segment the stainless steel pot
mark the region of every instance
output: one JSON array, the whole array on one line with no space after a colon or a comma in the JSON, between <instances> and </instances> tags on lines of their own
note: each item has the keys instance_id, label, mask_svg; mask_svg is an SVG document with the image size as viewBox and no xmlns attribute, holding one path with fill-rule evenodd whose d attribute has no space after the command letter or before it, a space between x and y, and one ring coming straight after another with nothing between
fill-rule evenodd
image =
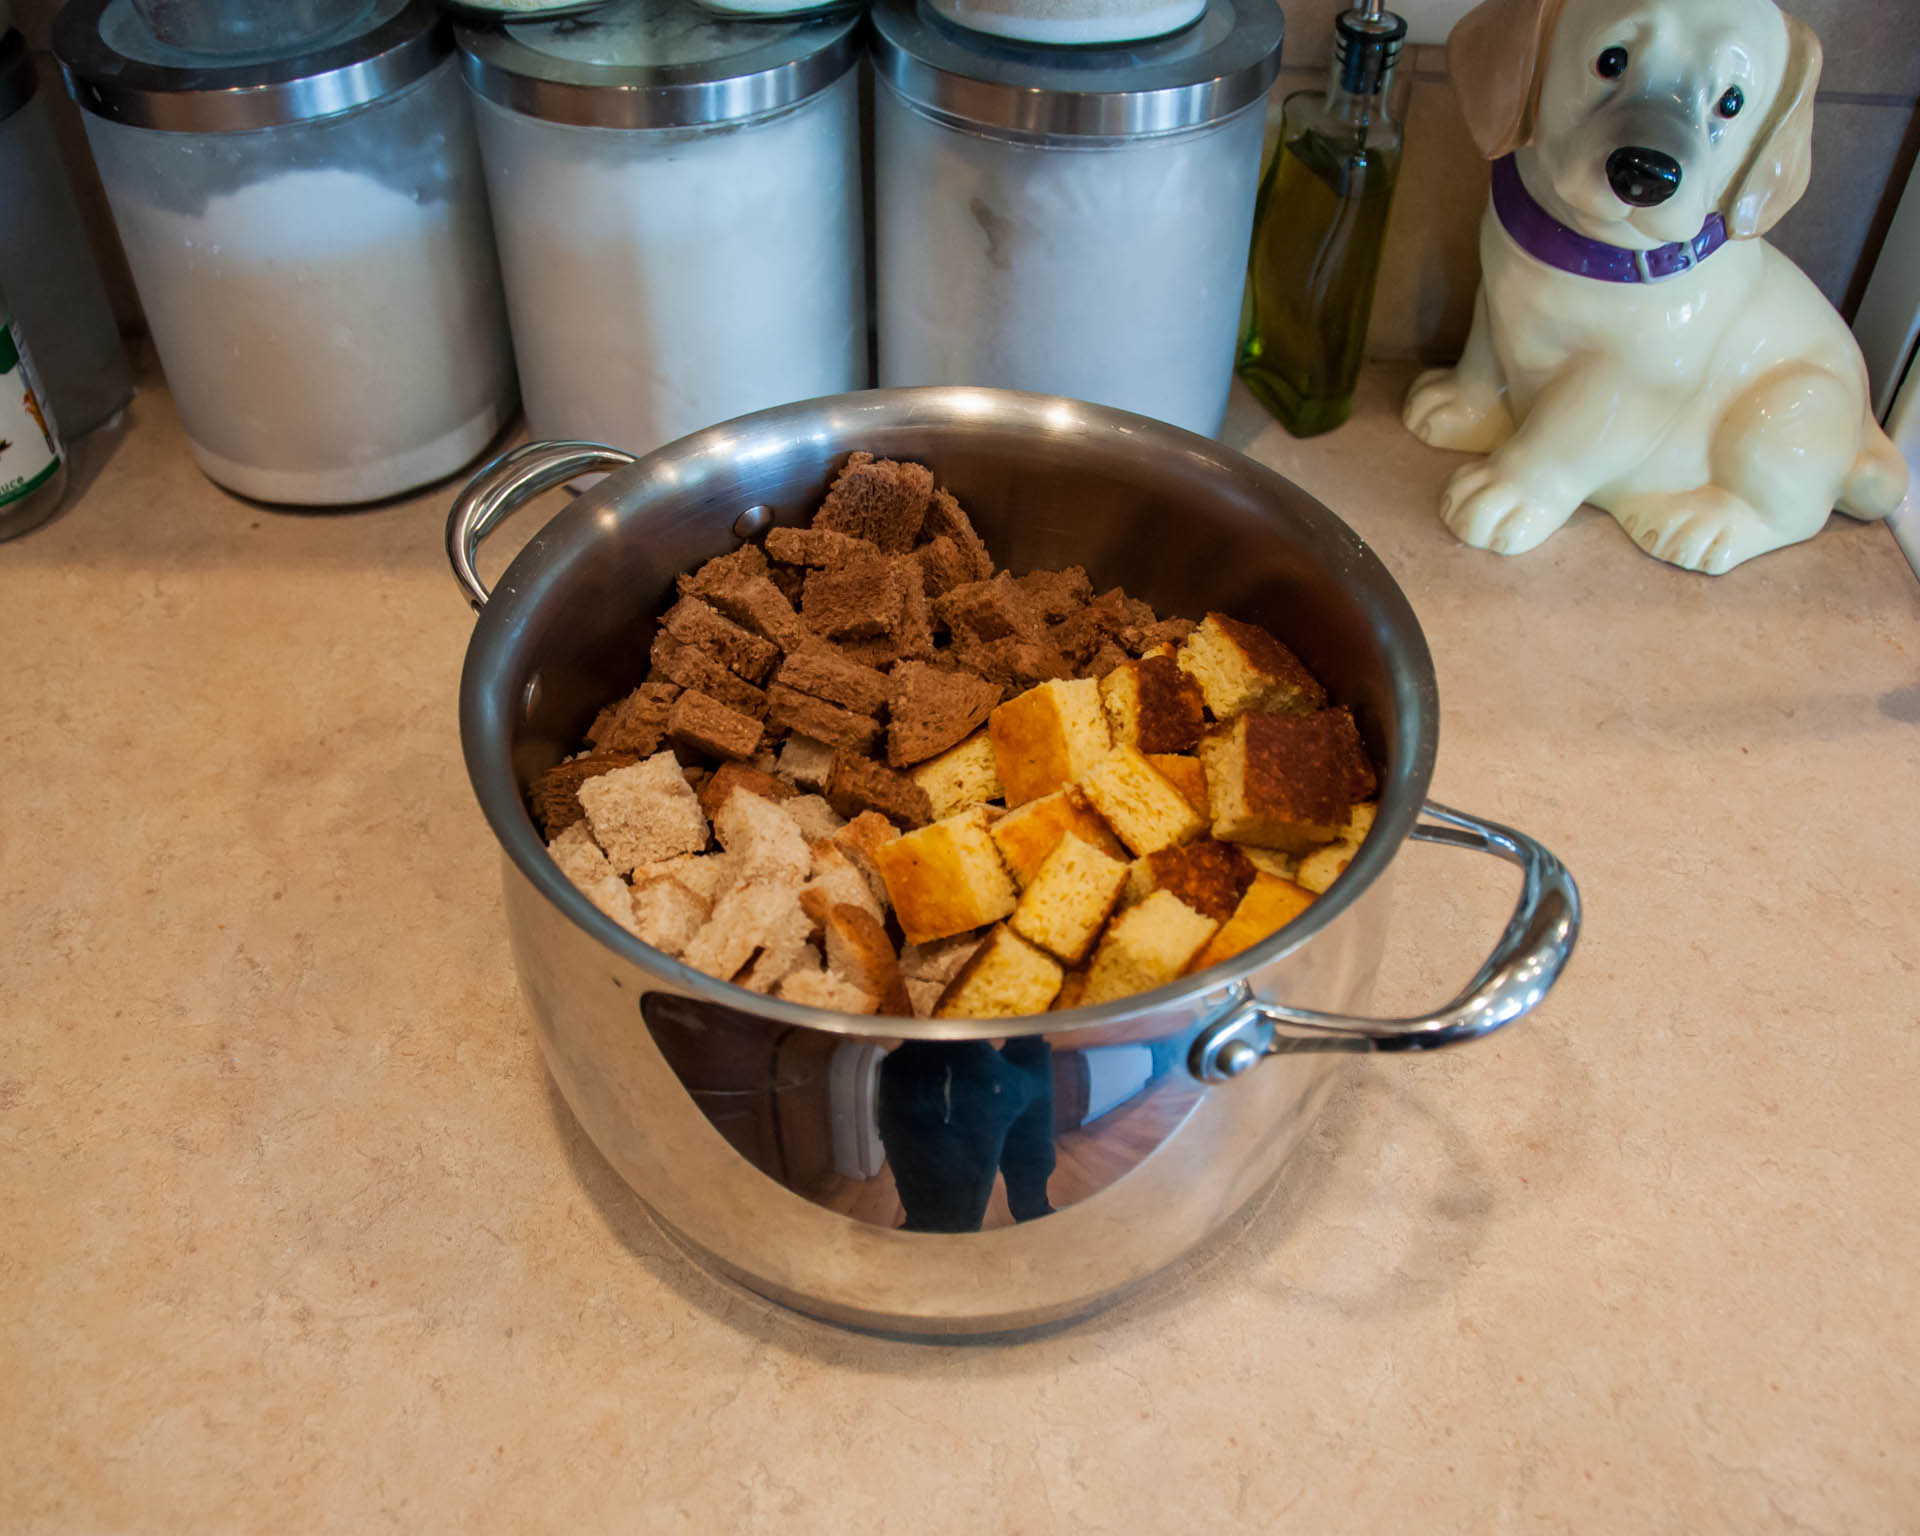
<instances>
[{"instance_id":1,"label":"stainless steel pot","mask_svg":"<svg viewBox=\"0 0 1920 1536\"><path fill-rule=\"evenodd\" d=\"M1288 481L1213 442L1140 417L1067 400L975 388L881 390L781 407L704 431L640 459L592 444L531 443L482 470L456 501L447 532L455 572L479 614L460 689L462 740L475 793L503 849L509 935L548 1067L588 1135L664 1224L716 1267L769 1297L841 1323L928 1336L1009 1331L1081 1314L1114 1298L1209 1238L1272 1182L1313 1121L1338 1053L1439 1047L1487 1034L1534 1008L1560 975L1578 933L1578 892L1560 862L1528 836L1424 802L1436 748L1437 698L1430 656L1412 611L1384 567L1351 529ZM599 705L634 686L675 575L770 526L806 519L851 449L927 463L968 509L999 560L1016 571L1082 563L1100 588L1118 582L1165 613L1228 612L1266 625L1292 645L1357 719L1383 772L1378 821L1346 875L1299 920L1230 963L1137 998L1022 1022L919 1021L846 1016L764 998L693 971L624 933L575 891L544 853L522 787L573 747ZM1386 1022L1358 1017L1380 956L1389 866L1409 837L1495 854L1525 873L1514 917L1465 993L1430 1015ZM613 469L533 538L490 595L473 568L478 541L540 488Z\"/></svg>"}]
</instances>

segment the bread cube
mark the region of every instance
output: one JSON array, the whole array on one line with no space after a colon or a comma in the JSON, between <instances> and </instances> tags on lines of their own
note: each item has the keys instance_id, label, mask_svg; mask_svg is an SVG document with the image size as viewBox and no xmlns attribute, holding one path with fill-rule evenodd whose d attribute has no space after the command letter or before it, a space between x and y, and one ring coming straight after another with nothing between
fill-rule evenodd
<instances>
[{"instance_id":1,"label":"bread cube","mask_svg":"<svg viewBox=\"0 0 1920 1536\"><path fill-rule=\"evenodd\" d=\"M723 889L734 883L730 861L724 853L704 853L677 856L636 866L631 879L636 887L657 879L672 879L689 891L708 909Z\"/></svg>"},{"instance_id":2,"label":"bread cube","mask_svg":"<svg viewBox=\"0 0 1920 1536\"><path fill-rule=\"evenodd\" d=\"M1057 1013L1081 1006L1087 982L1087 972L1083 970L1069 970L1063 978L1062 985L1049 1010Z\"/></svg>"},{"instance_id":3,"label":"bread cube","mask_svg":"<svg viewBox=\"0 0 1920 1536\"><path fill-rule=\"evenodd\" d=\"M809 964L790 973L778 983L774 994L780 999L827 1010L859 1015L875 1013L878 1000L844 978L818 965Z\"/></svg>"},{"instance_id":4,"label":"bread cube","mask_svg":"<svg viewBox=\"0 0 1920 1536\"><path fill-rule=\"evenodd\" d=\"M1081 776L1080 786L1093 806L1135 855L1144 855L1193 839L1206 831L1206 821L1184 794L1132 747L1120 747Z\"/></svg>"},{"instance_id":5,"label":"bread cube","mask_svg":"<svg viewBox=\"0 0 1920 1536\"><path fill-rule=\"evenodd\" d=\"M640 759L631 752L596 750L558 764L533 781L527 790L532 811L545 835L552 838L583 818L585 813L576 793L581 784L619 768L634 766Z\"/></svg>"},{"instance_id":6,"label":"bread cube","mask_svg":"<svg viewBox=\"0 0 1920 1536\"><path fill-rule=\"evenodd\" d=\"M1194 842L1160 850L1137 861L1131 869L1127 894L1130 903L1144 899L1155 890L1168 890L1187 905L1220 923L1229 920L1257 872L1245 853L1235 845L1204 838Z\"/></svg>"},{"instance_id":7,"label":"bread cube","mask_svg":"<svg viewBox=\"0 0 1920 1536\"><path fill-rule=\"evenodd\" d=\"M1003 794L992 739L983 728L955 746L913 769L908 776L928 793L934 818L948 816L968 805L996 800Z\"/></svg>"},{"instance_id":8,"label":"bread cube","mask_svg":"<svg viewBox=\"0 0 1920 1536\"><path fill-rule=\"evenodd\" d=\"M1125 857L1126 851L1078 789L1069 788L1032 801L1000 817L991 827L992 838L1020 886L1030 882L1064 835L1070 832L1117 860Z\"/></svg>"},{"instance_id":9,"label":"bread cube","mask_svg":"<svg viewBox=\"0 0 1920 1536\"><path fill-rule=\"evenodd\" d=\"M1014 931L1068 965L1078 965L1090 951L1127 881L1127 866L1069 832L1064 835L1024 891L1008 924Z\"/></svg>"},{"instance_id":10,"label":"bread cube","mask_svg":"<svg viewBox=\"0 0 1920 1536\"><path fill-rule=\"evenodd\" d=\"M1248 714L1210 733L1201 743L1200 756L1206 770L1215 838L1302 854L1337 839L1351 818L1353 805L1373 792L1376 779L1351 715L1344 707L1307 715Z\"/></svg>"},{"instance_id":11,"label":"bread cube","mask_svg":"<svg viewBox=\"0 0 1920 1536\"><path fill-rule=\"evenodd\" d=\"M1210 805L1204 766L1197 757L1179 754L1142 753L1154 768L1171 782L1205 819L1211 820Z\"/></svg>"},{"instance_id":12,"label":"bread cube","mask_svg":"<svg viewBox=\"0 0 1920 1536\"><path fill-rule=\"evenodd\" d=\"M822 791L828 780L836 751L832 744L801 734L793 734L779 752L777 772L800 789Z\"/></svg>"},{"instance_id":13,"label":"bread cube","mask_svg":"<svg viewBox=\"0 0 1920 1536\"><path fill-rule=\"evenodd\" d=\"M906 939L916 945L993 923L1011 913L1018 904L1018 892L990 834L986 809L977 805L879 846L873 856Z\"/></svg>"},{"instance_id":14,"label":"bread cube","mask_svg":"<svg viewBox=\"0 0 1920 1536\"><path fill-rule=\"evenodd\" d=\"M1169 891L1157 890L1138 904L1123 911L1110 922L1094 954L1081 1000L1083 1007L1111 1001L1167 984L1182 975L1219 926L1215 921L1191 909Z\"/></svg>"},{"instance_id":15,"label":"bread cube","mask_svg":"<svg viewBox=\"0 0 1920 1536\"><path fill-rule=\"evenodd\" d=\"M904 1017L913 1017L913 1007L893 948L881 921L861 906L843 903L832 907L827 913L824 929L829 974L843 980L876 1000L876 1012Z\"/></svg>"},{"instance_id":16,"label":"bread cube","mask_svg":"<svg viewBox=\"0 0 1920 1536\"><path fill-rule=\"evenodd\" d=\"M1057 679L1046 682L993 709L988 722L999 774L1009 808L1042 797L1077 781L1110 750L1111 741L1096 682L1090 679Z\"/></svg>"},{"instance_id":17,"label":"bread cube","mask_svg":"<svg viewBox=\"0 0 1920 1536\"><path fill-rule=\"evenodd\" d=\"M1293 877L1298 884L1317 894L1326 892L1346 870L1371 828L1377 807L1370 801L1354 806L1348 822L1340 831L1339 840L1300 857Z\"/></svg>"},{"instance_id":18,"label":"bread cube","mask_svg":"<svg viewBox=\"0 0 1920 1536\"><path fill-rule=\"evenodd\" d=\"M732 981L763 949L791 952L797 960L812 925L799 905L796 886L778 880L760 879L747 881L720 894L708 918L680 956L684 963L720 980Z\"/></svg>"},{"instance_id":19,"label":"bread cube","mask_svg":"<svg viewBox=\"0 0 1920 1536\"><path fill-rule=\"evenodd\" d=\"M999 1018L1022 1017L1045 1012L1059 991L1065 972L1053 958L1003 926L995 929L948 986L934 1009L936 1018Z\"/></svg>"},{"instance_id":20,"label":"bread cube","mask_svg":"<svg viewBox=\"0 0 1920 1536\"><path fill-rule=\"evenodd\" d=\"M735 789L743 789L770 801L792 801L798 794L793 786L743 762L729 761L721 764L697 791L697 797L702 810L710 819L717 814Z\"/></svg>"},{"instance_id":21,"label":"bread cube","mask_svg":"<svg viewBox=\"0 0 1920 1536\"><path fill-rule=\"evenodd\" d=\"M565 828L548 846L548 852L568 880L599 910L629 932L641 937L628 887L616 873L584 823L576 821Z\"/></svg>"},{"instance_id":22,"label":"bread cube","mask_svg":"<svg viewBox=\"0 0 1920 1536\"><path fill-rule=\"evenodd\" d=\"M885 910L866 877L843 850L828 842L815 847L812 876L800 890L800 903L814 923L816 931L824 931L828 914L837 905L855 905L866 911L877 920L884 922Z\"/></svg>"},{"instance_id":23,"label":"bread cube","mask_svg":"<svg viewBox=\"0 0 1920 1536\"><path fill-rule=\"evenodd\" d=\"M1257 871L1291 881L1297 876L1300 861L1295 856L1250 845L1236 844L1249 859Z\"/></svg>"},{"instance_id":24,"label":"bread cube","mask_svg":"<svg viewBox=\"0 0 1920 1536\"><path fill-rule=\"evenodd\" d=\"M629 874L637 865L706 848L709 824L673 753L665 750L633 766L616 769L582 783L576 792L596 841L605 852L616 873Z\"/></svg>"},{"instance_id":25,"label":"bread cube","mask_svg":"<svg viewBox=\"0 0 1920 1536\"><path fill-rule=\"evenodd\" d=\"M1202 691L1193 677L1162 655L1123 663L1101 678L1099 688L1114 745L1133 745L1146 754L1190 752L1197 744L1205 725Z\"/></svg>"},{"instance_id":26,"label":"bread cube","mask_svg":"<svg viewBox=\"0 0 1920 1536\"><path fill-rule=\"evenodd\" d=\"M1313 892L1289 881L1262 873L1257 875L1228 921L1218 931L1191 964L1190 970L1198 971L1232 958L1274 933L1307 909L1315 898Z\"/></svg>"},{"instance_id":27,"label":"bread cube","mask_svg":"<svg viewBox=\"0 0 1920 1536\"><path fill-rule=\"evenodd\" d=\"M771 879L797 888L811 875L812 854L796 820L780 805L742 789L734 789L715 816L714 829L728 857L735 880Z\"/></svg>"},{"instance_id":28,"label":"bread cube","mask_svg":"<svg viewBox=\"0 0 1920 1536\"><path fill-rule=\"evenodd\" d=\"M632 889L630 905L635 925L632 931L645 942L671 956L679 957L709 915L710 904L673 878L661 878L638 884Z\"/></svg>"},{"instance_id":29,"label":"bread cube","mask_svg":"<svg viewBox=\"0 0 1920 1536\"><path fill-rule=\"evenodd\" d=\"M885 883L876 858L878 850L902 835L890 820L877 812L867 811L855 816L831 837L831 844L846 855L867 879L877 900L884 901L886 897Z\"/></svg>"},{"instance_id":30,"label":"bread cube","mask_svg":"<svg viewBox=\"0 0 1920 1536\"><path fill-rule=\"evenodd\" d=\"M1324 689L1288 647L1262 628L1211 612L1183 643L1176 657L1177 665L1199 683L1207 707L1218 721L1253 710L1309 713L1323 707L1328 700Z\"/></svg>"}]
</instances>

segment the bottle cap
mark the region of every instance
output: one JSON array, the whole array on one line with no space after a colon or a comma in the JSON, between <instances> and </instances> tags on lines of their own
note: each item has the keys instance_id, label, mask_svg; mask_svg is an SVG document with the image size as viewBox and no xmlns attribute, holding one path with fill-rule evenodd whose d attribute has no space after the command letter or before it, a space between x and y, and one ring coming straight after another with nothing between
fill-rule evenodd
<instances>
[{"instance_id":1,"label":"bottle cap","mask_svg":"<svg viewBox=\"0 0 1920 1536\"><path fill-rule=\"evenodd\" d=\"M1357 95L1379 95L1394 66L1408 30L1405 19L1383 7L1383 0L1367 0L1366 6L1345 10L1336 19L1336 45L1341 63L1341 88Z\"/></svg>"}]
</instances>

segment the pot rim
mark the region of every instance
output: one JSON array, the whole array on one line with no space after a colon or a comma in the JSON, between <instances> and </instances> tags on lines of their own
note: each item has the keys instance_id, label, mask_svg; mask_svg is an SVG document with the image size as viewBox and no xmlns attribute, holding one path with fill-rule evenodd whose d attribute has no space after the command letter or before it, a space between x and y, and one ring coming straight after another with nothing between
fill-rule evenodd
<instances>
[{"instance_id":1,"label":"pot rim","mask_svg":"<svg viewBox=\"0 0 1920 1536\"><path fill-rule=\"evenodd\" d=\"M863 391L775 407L689 434L612 473L553 517L512 560L477 619L464 659L458 702L462 748L472 789L503 853L547 900L621 959L701 1001L830 1034L932 1041L990 1040L1042 1033L1054 1038L1108 1031L1171 1009L1205 1010L1231 1002L1255 974L1303 947L1346 912L1383 873L1416 828L1431 780L1438 745L1438 691L1430 650L1406 595L1371 547L1330 509L1281 475L1221 443L1150 418L1062 397L966 386L931 386ZM643 520L649 499L684 484L689 461L732 462L751 436L772 434L786 440L830 434L851 452L863 422L876 428L990 422L1068 440L1118 431L1134 453L1170 453L1288 507L1284 515L1337 545L1346 582L1363 587L1390 647L1402 758L1381 772L1377 820L1346 872L1297 919L1229 961L1122 1000L1017 1019L925 1019L849 1014L781 1000L699 972L621 929L576 889L547 854L512 767L506 701L483 697L480 683L494 657L507 649L553 577L625 524Z\"/></svg>"}]
</instances>

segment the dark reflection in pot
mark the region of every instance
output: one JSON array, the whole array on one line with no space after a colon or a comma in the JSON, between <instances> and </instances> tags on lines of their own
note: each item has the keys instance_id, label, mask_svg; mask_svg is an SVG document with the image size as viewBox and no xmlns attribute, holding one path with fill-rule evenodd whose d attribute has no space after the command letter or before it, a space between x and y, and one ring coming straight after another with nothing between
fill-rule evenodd
<instances>
[{"instance_id":1,"label":"dark reflection in pot","mask_svg":"<svg viewBox=\"0 0 1920 1536\"><path fill-rule=\"evenodd\" d=\"M1175 1132L1199 1100L1200 1091L1184 1070L1184 1042L1171 1040L1059 1049L1040 1035L1018 1035L1001 1042L935 1042L829 1035L669 993L643 996L639 1009L662 1056L714 1129L750 1164L807 1200L876 1226L934 1233L966 1232L1030 1221L1085 1199L1128 1174Z\"/></svg>"}]
</instances>

